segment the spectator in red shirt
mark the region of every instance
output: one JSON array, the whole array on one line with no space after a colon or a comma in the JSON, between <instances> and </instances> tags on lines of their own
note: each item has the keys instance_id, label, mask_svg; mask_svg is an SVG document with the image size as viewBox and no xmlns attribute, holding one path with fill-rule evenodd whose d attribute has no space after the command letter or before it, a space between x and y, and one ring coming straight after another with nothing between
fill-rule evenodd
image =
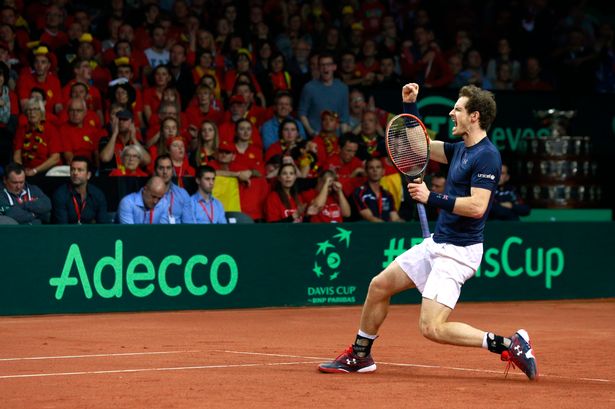
<instances>
[{"instance_id":1,"label":"spectator in red shirt","mask_svg":"<svg viewBox=\"0 0 615 409\"><path fill-rule=\"evenodd\" d=\"M44 46L38 46L34 51L33 70L30 72L24 70L20 76L17 85L17 91L22 109L25 110L25 105L30 96L31 89L37 87L43 89L46 94L46 111L56 114L62 110L61 92L60 83L57 77L50 71L51 65L48 48Z\"/></svg>"},{"instance_id":2,"label":"spectator in red shirt","mask_svg":"<svg viewBox=\"0 0 615 409\"><path fill-rule=\"evenodd\" d=\"M92 68L89 61L77 59L73 65L74 78L65 85L62 90L63 98L64 102L67 102L70 98L75 96L71 95L71 88L74 84L79 83L85 85L86 89L86 94L84 98L88 106L88 110L95 112L99 117L99 123L104 120L102 113L102 99L100 91L96 87L89 85L92 78Z\"/></svg>"},{"instance_id":3,"label":"spectator in red shirt","mask_svg":"<svg viewBox=\"0 0 615 409\"><path fill-rule=\"evenodd\" d=\"M201 85L197 88L194 100L195 103L190 106L186 111L186 116L188 117L189 127L197 130L202 122L206 120L209 120L218 124L222 123L223 113L217 110L212 107L213 93L209 87L205 85Z\"/></svg>"},{"instance_id":4,"label":"spectator in red shirt","mask_svg":"<svg viewBox=\"0 0 615 409\"><path fill-rule=\"evenodd\" d=\"M70 87L69 96L67 102L71 99L82 99L86 102L87 110L84 121L88 126L98 129L102 128L101 118L94 109L93 105L89 104L87 99L88 95L88 87L85 83L77 82ZM58 116L57 120L60 125L68 122L69 118L68 105L66 109L62 110Z\"/></svg>"},{"instance_id":5,"label":"spectator in red shirt","mask_svg":"<svg viewBox=\"0 0 615 409\"><path fill-rule=\"evenodd\" d=\"M60 164L60 154L62 151L62 143L54 126L50 125L45 122L45 106L41 99L31 98L25 104L25 110L27 119L27 123L23 126L19 127L15 136L14 144L13 161L23 165L27 176L32 176L46 171L52 167Z\"/></svg>"},{"instance_id":6,"label":"spectator in red shirt","mask_svg":"<svg viewBox=\"0 0 615 409\"><path fill-rule=\"evenodd\" d=\"M191 163L197 167L207 165L216 158L219 144L218 126L212 121L206 120L201 123L200 129L196 138L196 146L193 152Z\"/></svg>"},{"instance_id":7,"label":"spectator in red shirt","mask_svg":"<svg viewBox=\"0 0 615 409\"><path fill-rule=\"evenodd\" d=\"M192 135L188 126L188 119L186 114L181 112L178 104L173 102L163 101L160 105L159 111L156 114L152 115L151 122L149 125L146 136L146 144L148 148L158 142L162 123L165 119L170 118L174 119L177 123L179 128L178 133L186 139L187 143L191 143Z\"/></svg>"},{"instance_id":8,"label":"spectator in red shirt","mask_svg":"<svg viewBox=\"0 0 615 409\"><path fill-rule=\"evenodd\" d=\"M226 91L228 97L236 93L234 90L237 83L237 78L239 74L244 74L248 75L254 88L254 90L262 105L266 105L264 95L256 77L252 71L251 60L252 57L250 52L246 48L241 48L236 52L235 59L235 67L228 70L225 76L224 83L224 88Z\"/></svg>"},{"instance_id":9,"label":"spectator in red shirt","mask_svg":"<svg viewBox=\"0 0 615 409\"><path fill-rule=\"evenodd\" d=\"M133 113L120 107L112 107L110 115L111 121L110 120L111 129L108 137L101 138L99 143L100 151L101 170L111 170L115 168L119 168L122 163L121 157L121 153L126 146L131 145L137 146L141 152L141 161L138 166L148 166L152 158L142 144L142 137L133 120Z\"/></svg>"},{"instance_id":10,"label":"spectator in red shirt","mask_svg":"<svg viewBox=\"0 0 615 409\"><path fill-rule=\"evenodd\" d=\"M322 164L326 164L330 157L338 153L339 153L338 134L340 127L339 116L337 112L325 110L321 114L321 131L313 138L313 142L317 145L317 153L319 160Z\"/></svg>"},{"instance_id":11,"label":"spectator in red shirt","mask_svg":"<svg viewBox=\"0 0 615 409\"><path fill-rule=\"evenodd\" d=\"M149 145L149 151L151 158L151 162L148 168L152 174L154 169L153 170L154 163L158 155L164 154L168 154L167 141L173 137L181 136L179 123L174 117L168 117L160 123L160 130L155 143Z\"/></svg>"},{"instance_id":12,"label":"spectator in red shirt","mask_svg":"<svg viewBox=\"0 0 615 409\"><path fill-rule=\"evenodd\" d=\"M100 161L98 149L100 136L100 130L92 127L84 121L87 110L87 106L84 100L74 98L68 101L68 122L62 125L59 130L62 140L64 159L66 163L71 163L73 156L83 156L89 159L98 168Z\"/></svg>"},{"instance_id":13,"label":"spectator in red shirt","mask_svg":"<svg viewBox=\"0 0 615 409\"><path fill-rule=\"evenodd\" d=\"M138 167L142 160L142 151L134 145L126 145L121 153L121 164L108 175L113 177L117 176L126 177L130 176L135 177L146 177L149 175Z\"/></svg>"},{"instance_id":14,"label":"spectator in red shirt","mask_svg":"<svg viewBox=\"0 0 615 409\"><path fill-rule=\"evenodd\" d=\"M98 50L96 48L94 44L94 39L90 33L84 33L79 39L79 45L77 49L77 56L79 59L89 61L92 70L91 79L92 84L99 90L101 94L106 94L108 90L108 83L112 80L110 71L104 66L100 65L97 59Z\"/></svg>"},{"instance_id":15,"label":"spectator in red shirt","mask_svg":"<svg viewBox=\"0 0 615 409\"><path fill-rule=\"evenodd\" d=\"M179 136L168 138L166 142L168 152L173 164L174 172L178 182L178 186L184 187L183 177L195 177L195 169L189 165L184 139Z\"/></svg>"},{"instance_id":16,"label":"spectator in red shirt","mask_svg":"<svg viewBox=\"0 0 615 409\"><path fill-rule=\"evenodd\" d=\"M334 172L338 177L338 179L342 185L345 196L350 196L354 190L363 183L363 177L365 174L363 163L356 155L359 148L359 141L357 137L349 133L342 137L340 141L341 148L339 153L329 158L326 168Z\"/></svg>"},{"instance_id":17,"label":"spectator in red shirt","mask_svg":"<svg viewBox=\"0 0 615 409\"><path fill-rule=\"evenodd\" d=\"M142 112L139 109L137 101L137 90L127 81L120 81L109 88L109 97L110 106L106 108L108 111L111 105L120 107L124 110L130 111L133 115L133 120L137 128L141 128L141 116ZM109 112L107 112L107 121L109 121Z\"/></svg>"},{"instance_id":18,"label":"spectator in red shirt","mask_svg":"<svg viewBox=\"0 0 615 409\"><path fill-rule=\"evenodd\" d=\"M154 69L153 73L154 85L143 90L143 112L148 125L154 112L157 112L161 102L164 91L170 83L171 77L168 68L164 65L159 65Z\"/></svg>"},{"instance_id":19,"label":"spectator in red shirt","mask_svg":"<svg viewBox=\"0 0 615 409\"><path fill-rule=\"evenodd\" d=\"M260 177L264 175L264 168L263 157L261 148L252 144L252 125L250 121L246 119L241 119L235 123L235 136L234 141L236 152L235 162L241 169L249 169L252 173L252 177Z\"/></svg>"},{"instance_id":20,"label":"spectator in red shirt","mask_svg":"<svg viewBox=\"0 0 615 409\"><path fill-rule=\"evenodd\" d=\"M308 205L307 214L311 223L342 223L344 219L351 216L351 207L343 192L341 183L338 181L334 172L329 170L324 170L319 177L315 188L306 191L301 194L301 199Z\"/></svg>"},{"instance_id":21,"label":"spectator in red shirt","mask_svg":"<svg viewBox=\"0 0 615 409\"><path fill-rule=\"evenodd\" d=\"M297 147L297 143L300 138L299 134L298 123L292 119L284 119L278 129L278 140L269 146L265 155L265 161L269 161L274 155L290 156L293 148Z\"/></svg>"},{"instance_id":22,"label":"spectator in red shirt","mask_svg":"<svg viewBox=\"0 0 615 409\"><path fill-rule=\"evenodd\" d=\"M270 118L272 114L268 109L264 108L265 104L262 106L257 105L255 99L255 90L252 84L240 82L235 85L233 95L242 95L247 104L247 118L255 125L260 128L264 122Z\"/></svg>"},{"instance_id":23,"label":"spectator in red shirt","mask_svg":"<svg viewBox=\"0 0 615 409\"><path fill-rule=\"evenodd\" d=\"M68 44L68 37L66 33L62 31L65 17L65 11L58 6L51 4L47 10L44 31L40 38L40 42L48 45L53 50Z\"/></svg>"},{"instance_id":24,"label":"spectator in red shirt","mask_svg":"<svg viewBox=\"0 0 615 409\"><path fill-rule=\"evenodd\" d=\"M229 102L229 110L225 115L225 121L219 126L220 138L222 140L232 141L235 133L235 123L241 119L249 119L251 123L255 123L248 117L247 108L247 104L245 98L241 95L233 95ZM252 142L254 145L262 148L262 139L258 130L254 125L252 128Z\"/></svg>"},{"instance_id":25,"label":"spectator in red shirt","mask_svg":"<svg viewBox=\"0 0 615 409\"><path fill-rule=\"evenodd\" d=\"M265 203L265 217L267 222L286 222L301 223L303 220L303 216L306 206L301 201L298 193L297 180L297 170L295 164L282 164L278 171L278 177L273 189L267 196Z\"/></svg>"}]
</instances>

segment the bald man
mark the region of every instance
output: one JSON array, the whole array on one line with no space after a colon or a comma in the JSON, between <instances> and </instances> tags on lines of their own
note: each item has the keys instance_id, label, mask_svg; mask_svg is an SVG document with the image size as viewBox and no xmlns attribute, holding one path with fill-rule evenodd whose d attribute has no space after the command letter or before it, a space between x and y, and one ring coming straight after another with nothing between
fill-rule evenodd
<instances>
[{"instance_id":1,"label":"bald man","mask_svg":"<svg viewBox=\"0 0 615 409\"><path fill-rule=\"evenodd\" d=\"M169 207L165 197L166 189L166 185L163 179L157 176L153 176L147 182L144 187L137 192L132 193L124 197L120 203L118 212L119 216L119 220L121 224L169 224L168 212L165 210Z\"/></svg>"}]
</instances>

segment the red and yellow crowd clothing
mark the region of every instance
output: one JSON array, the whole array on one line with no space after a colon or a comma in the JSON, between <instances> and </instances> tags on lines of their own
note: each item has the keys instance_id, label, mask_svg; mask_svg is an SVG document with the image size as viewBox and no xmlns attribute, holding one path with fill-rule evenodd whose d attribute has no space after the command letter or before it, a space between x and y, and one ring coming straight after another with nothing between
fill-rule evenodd
<instances>
[{"instance_id":1,"label":"red and yellow crowd clothing","mask_svg":"<svg viewBox=\"0 0 615 409\"><path fill-rule=\"evenodd\" d=\"M55 127L41 122L37 128L31 128L30 126L18 127L14 141L14 150L21 150L22 162L23 166L27 168L34 168L45 162L51 154L63 152L62 144Z\"/></svg>"},{"instance_id":2,"label":"red and yellow crowd clothing","mask_svg":"<svg viewBox=\"0 0 615 409\"><path fill-rule=\"evenodd\" d=\"M326 163L330 157L340 153L340 149L337 134L332 132L321 132L315 138L314 136L313 142L318 146L317 153L318 157L321 163Z\"/></svg>"},{"instance_id":3,"label":"red and yellow crowd clothing","mask_svg":"<svg viewBox=\"0 0 615 409\"><path fill-rule=\"evenodd\" d=\"M57 104L62 104L62 93L60 83L57 77L51 73L47 74L46 79L42 82L40 82L35 78L30 70L22 70L19 78L17 82L17 93L20 100L29 99L32 88L40 88L44 90L46 95L46 101L45 108L47 112L54 112L54 106Z\"/></svg>"},{"instance_id":4,"label":"red and yellow crowd clothing","mask_svg":"<svg viewBox=\"0 0 615 409\"><path fill-rule=\"evenodd\" d=\"M290 151L293 147L289 147L282 143L283 142L279 140L271 144L265 153L265 162L266 162L274 156L277 155L290 155Z\"/></svg>"},{"instance_id":5,"label":"red and yellow crowd clothing","mask_svg":"<svg viewBox=\"0 0 615 409\"><path fill-rule=\"evenodd\" d=\"M263 160L262 150L253 145L249 145L245 152L241 153L236 148L235 154L235 158L233 162L238 169L245 170L256 170L262 175L264 175L265 171Z\"/></svg>"},{"instance_id":6,"label":"red and yellow crowd clothing","mask_svg":"<svg viewBox=\"0 0 615 409\"><path fill-rule=\"evenodd\" d=\"M219 135L220 141L226 140L227 141L233 143L234 139L236 124L230 120L230 115L229 120L222 123L219 127ZM251 139L251 144L256 147L262 150L263 145L262 138L258 129L256 126L252 126Z\"/></svg>"},{"instance_id":7,"label":"red and yellow crowd clothing","mask_svg":"<svg viewBox=\"0 0 615 409\"><path fill-rule=\"evenodd\" d=\"M68 35L63 31L59 30L54 34L50 33L48 30L44 30L39 40L42 43L47 45L50 49L55 50L59 48L68 44L69 40Z\"/></svg>"},{"instance_id":8,"label":"red and yellow crowd clothing","mask_svg":"<svg viewBox=\"0 0 615 409\"><path fill-rule=\"evenodd\" d=\"M271 191L267 196L265 203L264 214L265 212L265 218L267 222L293 221L289 219L292 218L294 214L298 212L298 204L293 197L289 197L290 208L286 208L277 191Z\"/></svg>"},{"instance_id":9,"label":"red and yellow crowd clothing","mask_svg":"<svg viewBox=\"0 0 615 409\"><path fill-rule=\"evenodd\" d=\"M154 135L160 131L160 125L161 127L160 118L158 113L153 113L150 119L149 125L147 129L146 138L147 141L151 140L154 136ZM184 139L188 144L192 138L188 128L189 124L189 120L187 114L181 112L179 118L180 126L179 133Z\"/></svg>"},{"instance_id":10,"label":"red and yellow crowd clothing","mask_svg":"<svg viewBox=\"0 0 615 409\"><path fill-rule=\"evenodd\" d=\"M207 113L202 112L197 105L192 105L187 108L185 113L187 118L188 124L200 129L201 125L203 121L208 120L213 122L217 125L221 124L224 117L224 113L220 111L216 110L210 105L209 109Z\"/></svg>"},{"instance_id":11,"label":"red and yellow crowd clothing","mask_svg":"<svg viewBox=\"0 0 615 409\"><path fill-rule=\"evenodd\" d=\"M88 110L94 111L103 110L102 97L100 91L96 87L86 84L88 91L86 98L85 98ZM74 79L68 82L62 89L62 96L65 106L70 98L71 87L78 82Z\"/></svg>"},{"instance_id":12,"label":"red and yellow crowd clothing","mask_svg":"<svg viewBox=\"0 0 615 409\"><path fill-rule=\"evenodd\" d=\"M122 165L121 164L118 168L114 169L110 172L109 176L124 176L129 177L127 176L138 177L146 177L149 175L148 174L139 168L136 169L131 171L127 169Z\"/></svg>"},{"instance_id":13,"label":"red and yellow crowd clothing","mask_svg":"<svg viewBox=\"0 0 615 409\"><path fill-rule=\"evenodd\" d=\"M323 209L317 214L310 217L310 222L315 223L339 223L343 222L343 219L341 207L337 201L332 195L328 195ZM315 199L319 192L315 189L311 189L303 192L301 195L301 199L304 203L308 204Z\"/></svg>"},{"instance_id":14,"label":"red and yellow crowd clothing","mask_svg":"<svg viewBox=\"0 0 615 409\"><path fill-rule=\"evenodd\" d=\"M88 110L86 113L83 121L85 125L99 130L102 129L102 126L100 118L94 111ZM68 107L66 107L58 114L57 119L58 127L69 122Z\"/></svg>"},{"instance_id":15,"label":"red and yellow crowd clothing","mask_svg":"<svg viewBox=\"0 0 615 409\"><path fill-rule=\"evenodd\" d=\"M148 106L150 107L152 114L157 113L159 109L161 102L162 95L158 93L156 87L148 87L143 90L142 97L142 101L143 107Z\"/></svg>"},{"instance_id":16,"label":"red and yellow crowd clothing","mask_svg":"<svg viewBox=\"0 0 615 409\"><path fill-rule=\"evenodd\" d=\"M174 171L177 178L177 183L179 187L184 187L183 177L194 177L196 173L194 167L190 166L188 162L187 157L184 157L184 162L179 166L173 165Z\"/></svg>"},{"instance_id":17,"label":"red and yellow crowd clothing","mask_svg":"<svg viewBox=\"0 0 615 409\"><path fill-rule=\"evenodd\" d=\"M237 73L236 69L230 69L225 73L224 84L224 89L229 92L230 92L234 89L235 83L237 77ZM255 75L251 71L246 73L251 79L252 84L254 87L255 93L262 93L262 90Z\"/></svg>"},{"instance_id":18,"label":"red and yellow crowd clothing","mask_svg":"<svg viewBox=\"0 0 615 409\"><path fill-rule=\"evenodd\" d=\"M132 142L125 144L118 135L114 148L114 160L116 167L122 166L121 155L124 148L128 145L134 144ZM99 144L99 149L102 150L108 141L111 135L106 135L100 137ZM137 128L135 135L137 140L142 144L142 137L141 133Z\"/></svg>"},{"instance_id":19,"label":"red and yellow crowd clothing","mask_svg":"<svg viewBox=\"0 0 615 409\"><path fill-rule=\"evenodd\" d=\"M364 183L365 179L363 176L357 177L351 176L357 168L363 168L363 162L356 157L353 157L351 161L347 163L343 162L339 154L336 154L329 158L326 169L334 171L338 175L338 180L342 185L342 189L346 197L350 196L355 189Z\"/></svg>"},{"instance_id":20,"label":"red and yellow crowd clothing","mask_svg":"<svg viewBox=\"0 0 615 409\"><path fill-rule=\"evenodd\" d=\"M101 130L85 124L82 128L69 123L65 123L59 128L59 132L64 152L72 152L76 156L84 156L93 161L94 159L94 153L98 151L99 142L101 135Z\"/></svg>"},{"instance_id":21,"label":"red and yellow crowd clothing","mask_svg":"<svg viewBox=\"0 0 615 409\"><path fill-rule=\"evenodd\" d=\"M277 91L285 90L287 91L291 89L291 78L290 74L286 71L283 71L275 73L270 73L270 80L272 85L274 96Z\"/></svg>"},{"instance_id":22,"label":"red and yellow crowd clothing","mask_svg":"<svg viewBox=\"0 0 615 409\"><path fill-rule=\"evenodd\" d=\"M265 218L264 207L269 191L269 184L265 177L256 177L250 179L250 185L243 183L239 183L239 190L241 209L242 212L247 214L254 220L261 220Z\"/></svg>"}]
</instances>

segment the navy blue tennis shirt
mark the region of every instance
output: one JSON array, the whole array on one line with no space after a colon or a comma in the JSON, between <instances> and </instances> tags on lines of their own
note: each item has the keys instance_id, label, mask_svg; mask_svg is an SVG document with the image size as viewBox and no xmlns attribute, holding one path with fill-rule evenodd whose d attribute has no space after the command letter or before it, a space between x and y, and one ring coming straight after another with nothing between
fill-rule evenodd
<instances>
[{"instance_id":1,"label":"navy blue tennis shirt","mask_svg":"<svg viewBox=\"0 0 615 409\"><path fill-rule=\"evenodd\" d=\"M487 210L480 219L457 215L442 209L440 210L433 238L436 243L448 243L460 246L466 246L484 242L483 234L486 221L493 202L493 193L496 189L500 177L502 165L500 153L493 143L486 137L474 146L466 147L463 141L452 143L444 142L444 148L449 167L445 189L445 195L457 197L467 197L471 195L471 186L490 190L492 193ZM416 103L403 103L403 112L420 117Z\"/></svg>"},{"instance_id":2,"label":"navy blue tennis shirt","mask_svg":"<svg viewBox=\"0 0 615 409\"><path fill-rule=\"evenodd\" d=\"M500 154L498 150L487 136L478 143L470 147L466 147L463 141L444 144L445 155L449 164L449 170L445 188L445 195L457 197L467 197L471 195L471 188L475 187L490 190L492 194L487 210L480 219L457 215L441 208L433 237L436 243L449 243L460 246L465 246L484 242L483 231L493 200L493 192L496 188L500 177L502 164Z\"/></svg>"}]
</instances>

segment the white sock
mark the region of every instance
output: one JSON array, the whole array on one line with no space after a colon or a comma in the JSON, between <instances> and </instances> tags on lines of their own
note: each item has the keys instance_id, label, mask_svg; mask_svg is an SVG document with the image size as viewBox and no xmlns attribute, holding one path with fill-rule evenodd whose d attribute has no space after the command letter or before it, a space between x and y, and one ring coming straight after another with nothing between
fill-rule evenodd
<instances>
[{"instance_id":1,"label":"white sock","mask_svg":"<svg viewBox=\"0 0 615 409\"><path fill-rule=\"evenodd\" d=\"M375 340L377 337L377 335L374 335L368 334L359 329L358 334L359 336L373 340Z\"/></svg>"},{"instance_id":2,"label":"white sock","mask_svg":"<svg viewBox=\"0 0 615 409\"><path fill-rule=\"evenodd\" d=\"M482 343L482 348L487 349L488 349L488 342L487 340L488 336L488 332L485 332L484 335Z\"/></svg>"}]
</instances>

